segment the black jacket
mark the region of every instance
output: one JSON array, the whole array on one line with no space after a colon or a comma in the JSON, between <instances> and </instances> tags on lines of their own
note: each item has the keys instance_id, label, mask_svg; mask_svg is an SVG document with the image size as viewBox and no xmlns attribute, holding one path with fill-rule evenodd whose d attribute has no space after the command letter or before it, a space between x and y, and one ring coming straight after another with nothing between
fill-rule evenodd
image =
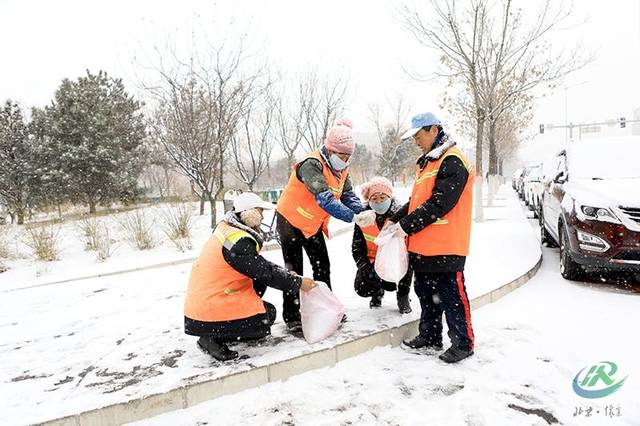
<instances>
[{"instance_id":1,"label":"black jacket","mask_svg":"<svg viewBox=\"0 0 640 426\"><path fill-rule=\"evenodd\" d=\"M390 220L397 222L408 235L415 234L445 215L456 205L463 191L469 176L469 172L459 158L455 156L448 156L442 163L436 176L436 181L431 197L409 215L408 213L409 203L405 204ZM417 272L458 272L464 269L466 257L457 255L425 256L410 252L410 264L412 269ZM430 160L427 153L418 159L417 164L423 170Z\"/></svg>"},{"instance_id":2,"label":"black jacket","mask_svg":"<svg viewBox=\"0 0 640 426\"><path fill-rule=\"evenodd\" d=\"M293 276L284 268L271 262L259 255L256 246L256 241L248 237L240 238L230 249L223 246L222 251L224 260L235 270L251 278L260 286L267 286L289 292L298 292L300 288L302 280L299 276Z\"/></svg>"},{"instance_id":3,"label":"black jacket","mask_svg":"<svg viewBox=\"0 0 640 426\"><path fill-rule=\"evenodd\" d=\"M358 225L354 225L354 229L352 243L352 254L358 268L358 269L369 268L372 266L367 256L367 251L366 240L362 231ZM400 208L396 200L392 199L391 205L388 211L382 215L376 213L376 224L379 230L383 228L386 218L391 218ZM370 206L366 205L364 210L371 210Z\"/></svg>"}]
</instances>

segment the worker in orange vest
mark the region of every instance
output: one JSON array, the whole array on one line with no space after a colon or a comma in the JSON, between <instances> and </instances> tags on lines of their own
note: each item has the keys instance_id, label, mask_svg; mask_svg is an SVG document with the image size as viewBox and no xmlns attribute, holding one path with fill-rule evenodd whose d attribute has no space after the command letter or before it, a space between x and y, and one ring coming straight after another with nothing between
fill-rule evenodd
<instances>
[{"instance_id":1,"label":"worker in orange vest","mask_svg":"<svg viewBox=\"0 0 640 426\"><path fill-rule=\"evenodd\" d=\"M200 336L197 343L200 349L221 361L231 360L238 357L238 352L230 350L226 343L244 340L260 339L268 335L276 317L276 307L261 299L267 286L291 293L311 290L316 284L312 279L300 277L258 255L264 242L260 229L264 209L273 209L275 205L263 201L259 196L253 193L243 193L235 198L232 210L218 224L192 267L187 290L184 310L186 334Z\"/></svg>"},{"instance_id":2,"label":"worker in orange vest","mask_svg":"<svg viewBox=\"0 0 640 426\"><path fill-rule=\"evenodd\" d=\"M370 308L376 308L381 306L383 297L386 291L397 291L397 305L400 313L405 314L412 312L409 296L411 286L412 274L410 269L396 287L396 283L385 281L376 274L375 263L378 246L374 242L383 227L394 214L399 210L400 206L394 197L392 183L384 177L375 177L361 186L361 193L363 198L367 203L365 209L372 210L377 214L374 224L364 227L355 224L352 242L352 254L358 268L354 282L354 287L357 294L362 297L371 297Z\"/></svg>"},{"instance_id":3,"label":"worker in orange vest","mask_svg":"<svg viewBox=\"0 0 640 426\"><path fill-rule=\"evenodd\" d=\"M392 224L382 231L399 236L406 236L411 268L415 274L415 291L420 301L422 309L418 336L403 343L411 349L426 347L429 351L442 349L442 313L446 318L452 345L438 358L448 363L455 363L474 354L474 336L471 319L471 311L464 280L464 266L469 249L472 209L472 192L474 173L469 162L451 137L445 133L439 120L431 112L414 116L409 130L402 136L402 140L413 139L424 154L417 160L416 175L410 201L391 218Z\"/></svg>"},{"instance_id":4,"label":"worker in orange vest","mask_svg":"<svg viewBox=\"0 0 640 426\"><path fill-rule=\"evenodd\" d=\"M331 289L330 270L330 263L324 235L328 236L328 222L331 216L345 222L355 222L364 226L372 225L376 216L371 210L365 212L360 200L353 190L348 168L350 158L355 148L351 121L342 119L338 121L327 133L323 146L295 165L277 205L276 227L286 268L301 275L303 271L303 249L306 253L313 268L313 276L315 280L325 282ZM302 330L297 292L284 292L283 297L283 318L290 332L297 333Z\"/></svg>"}]
</instances>

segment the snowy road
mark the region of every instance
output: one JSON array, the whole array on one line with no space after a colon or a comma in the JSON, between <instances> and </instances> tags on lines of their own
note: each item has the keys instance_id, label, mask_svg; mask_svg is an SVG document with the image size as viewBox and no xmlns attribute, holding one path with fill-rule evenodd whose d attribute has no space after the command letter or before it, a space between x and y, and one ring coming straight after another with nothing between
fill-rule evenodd
<instances>
[{"instance_id":1,"label":"snowy road","mask_svg":"<svg viewBox=\"0 0 640 426\"><path fill-rule=\"evenodd\" d=\"M411 353L399 348L380 348L328 368L307 373L290 379L222 398L185 410L169 413L140 423L158 425L188 424L235 425L346 425L350 424L367 425L533 425L560 424L591 425L640 425L640 405L636 402L640 391L640 346L637 328L640 323L640 296L637 283L626 291L611 283L601 283L599 279L586 283L570 282L560 278L557 249L544 248L544 262L536 277L524 286L496 303L475 311L473 317L477 347L475 356L455 366L446 365L433 356ZM624 386L614 394L602 399L583 399L572 390L572 381L581 369L600 361L613 361L619 366L618 377L628 376Z\"/></svg>"}]
</instances>

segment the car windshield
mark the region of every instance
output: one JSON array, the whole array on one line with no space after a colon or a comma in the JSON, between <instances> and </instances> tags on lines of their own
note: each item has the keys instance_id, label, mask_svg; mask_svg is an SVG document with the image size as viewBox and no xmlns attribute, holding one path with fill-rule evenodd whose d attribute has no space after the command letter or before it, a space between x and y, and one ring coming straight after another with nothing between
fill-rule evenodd
<instances>
[{"instance_id":1,"label":"car windshield","mask_svg":"<svg viewBox=\"0 0 640 426\"><path fill-rule=\"evenodd\" d=\"M572 143L568 164L570 177L576 178L597 180L606 179L640 178L640 138L634 140L614 141L609 140L595 141L577 141Z\"/></svg>"},{"instance_id":2,"label":"car windshield","mask_svg":"<svg viewBox=\"0 0 640 426\"><path fill-rule=\"evenodd\" d=\"M532 167L527 173L527 178L530 180L539 180L541 176L541 167L539 166L535 166L537 167Z\"/></svg>"}]
</instances>

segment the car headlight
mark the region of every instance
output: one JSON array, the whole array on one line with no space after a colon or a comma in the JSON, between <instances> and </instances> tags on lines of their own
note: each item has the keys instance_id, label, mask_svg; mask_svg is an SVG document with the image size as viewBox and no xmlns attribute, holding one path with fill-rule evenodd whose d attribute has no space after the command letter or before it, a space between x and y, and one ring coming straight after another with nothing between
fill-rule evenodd
<instances>
[{"instance_id":1,"label":"car headlight","mask_svg":"<svg viewBox=\"0 0 640 426\"><path fill-rule=\"evenodd\" d=\"M575 208L576 214L578 219L582 221L589 220L594 220L613 223L620 224L621 222L613 212L608 208L590 206L581 204L576 201L575 204Z\"/></svg>"}]
</instances>

